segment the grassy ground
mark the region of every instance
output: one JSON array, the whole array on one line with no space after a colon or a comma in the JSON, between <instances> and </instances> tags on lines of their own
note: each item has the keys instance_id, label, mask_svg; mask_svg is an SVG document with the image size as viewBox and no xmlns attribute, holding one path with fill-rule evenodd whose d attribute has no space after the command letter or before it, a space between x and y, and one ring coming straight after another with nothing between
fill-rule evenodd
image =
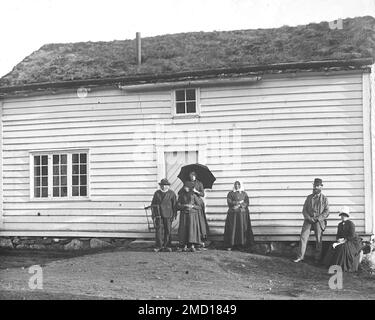
<instances>
[{"instance_id":1,"label":"grassy ground","mask_svg":"<svg viewBox=\"0 0 375 320\"><path fill-rule=\"evenodd\" d=\"M148 248L121 248L105 251L88 253L4 251L0 251L0 299L375 299L375 278L364 273L344 274L343 290L331 290L328 285L329 275L326 269L313 266L306 263L296 264L285 258L258 255L241 252L229 252L216 249L193 253L154 253ZM28 286L29 277L28 266L38 264L43 267L43 289L30 290Z\"/></svg>"}]
</instances>

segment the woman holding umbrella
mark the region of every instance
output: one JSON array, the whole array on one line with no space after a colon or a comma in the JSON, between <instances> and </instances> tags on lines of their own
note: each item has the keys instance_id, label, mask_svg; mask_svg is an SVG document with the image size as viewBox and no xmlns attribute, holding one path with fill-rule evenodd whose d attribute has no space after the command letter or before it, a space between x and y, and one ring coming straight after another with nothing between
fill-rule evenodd
<instances>
[{"instance_id":1,"label":"woman holding umbrella","mask_svg":"<svg viewBox=\"0 0 375 320\"><path fill-rule=\"evenodd\" d=\"M194 164L190 164L182 167L180 172L178 178L184 182L189 181L193 183L193 190L194 194L198 197L201 209L199 215L199 222L200 230L202 237L202 247L204 247L204 243L207 239L208 233L209 232L205 209L205 205L203 200L204 194L205 196L204 189L211 189L213 184L216 179L207 166L198 163ZM201 250L201 246L196 249ZM178 192L180 193L182 189Z\"/></svg>"},{"instance_id":2,"label":"woman holding umbrella","mask_svg":"<svg viewBox=\"0 0 375 320\"><path fill-rule=\"evenodd\" d=\"M178 200L178 209L180 210L180 214L179 231L178 229L180 247L182 247L182 251L186 252L188 250L192 252L196 251L195 245L201 245L202 234L201 236L199 221L199 217L201 209L200 199L194 192L194 183L191 181L186 181L183 188L180 190Z\"/></svg>"},{"instance_id":3,"label":"woman holding umbrella","mask_svg":"<svg viewBox=\"0 0 375 320\"><path fill-rule=\"evenodd\" d=\"M224 243L226 247L229 252L233 248L239 248L245 246L246 244L253 245L254 243L254 239L251 224L248 206L249 206L249 198L247 194L244 190L244 185L239 181L235 181L233 190L228 193L227 198L228 210L225 224L224 237Z\"/></svg>"},{"instance_id":4,"label":"woman holding umbrella","mask_svg":"<svg viewBox=\"0 0 375 320\"><path fill-rule=\"evenodd\" d=\"M204 246L204 242L207 240L208 230L208 225L205 212L205 205L203 199L202 199L205 195L203 184L197 179L197 175L195 171L191 171L189 175L190 181L193 182L194 186L193 192L198 196L199 201L201 208L199 216L200 229L202 237L203 244Z\"/></svg>"}]
</instances>

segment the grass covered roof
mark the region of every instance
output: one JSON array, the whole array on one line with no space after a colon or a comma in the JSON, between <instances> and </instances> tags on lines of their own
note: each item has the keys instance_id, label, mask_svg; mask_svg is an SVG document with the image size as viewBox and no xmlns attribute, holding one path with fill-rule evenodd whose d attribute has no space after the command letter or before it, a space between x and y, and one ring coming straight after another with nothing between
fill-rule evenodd
<instances>
[{"instance_id":1,"label":"grass covered roof","mask_svg":"<svg viewBox=\"0 0 375 320\"><path fill-rule=\"evenodd\" d=\"M4 87L45 82L53 82L102 78L184 72L222 68L230 68L242 66L329 60L346 60L360 58L375 57L375 18L370 16L343 19L343 29L331 29L328 22L314 23L294 27L284 26L279 28L229 31L195 32L162 35L153 37L146 37L142 39L142 63L139 67L136 62L135 40L128 40L104 42L90 42L47 44L27 57L15 67L11 72L0 79L0 86Z\"/></svg>"}]
</instances>

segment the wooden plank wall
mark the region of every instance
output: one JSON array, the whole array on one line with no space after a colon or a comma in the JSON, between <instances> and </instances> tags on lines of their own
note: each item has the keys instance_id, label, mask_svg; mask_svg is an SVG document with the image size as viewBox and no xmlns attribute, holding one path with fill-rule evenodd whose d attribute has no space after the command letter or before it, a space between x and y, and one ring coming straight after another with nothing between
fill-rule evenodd
<instances>
[{"instance_id":1,"label":"wooden plank wall","mask_svg":"<svg viewBox=\"0 0 375 320\"><path fill-rule=\"evenodd\" d=\"M371 68L370 81L370 109L371 119L370 128L371 150L371 155L372 177L372 187L371 191L372 199L371 197L373 209L375 204L375 64L373 64ZM372 216L372 220L371 222L367 220L366 221L367 228L370 229L372 234L375 234L375 210L371 211Z\"/></svg>"},{"instance_id":2,"label":"wooden plank wall","mask_svg":"<svg viewBox=\"0 0 375 320\"><path fill-rule=\"evenodd\" d=\"M337 210L341 205L351 206L354 221L359 232L364 232L364 159L362 105L362 74L304 75L297 77L266 77L258 83L233 87L200 88L201 118L171 118L171 92L167 90L158 92L130 93L118 90L93 90L84 98L79 98L74 92L47 96L7 99L3 106L3 122L4 228L0 231L0 235L107 236L149 237L143 205L148 204L157 185L158 171L156 144L162 143L166 150L197 150L204 145L206 161L218 179L206 198L208 216L213 234L222 234L226 210L226 195L235 179L241 178L246 185L251 201L251 215L255 233L262 239L278 239L297 238L302 224L301 211L305 197L310 193L313 179L320 176L324 181L324 193L330 198L331 212L327 234L335 234L338 221ZM90 148L90 199L86 201L30 201L29 180L29 152L37 150L63 149L68 148Z\"/></svg>"}]
</instances>

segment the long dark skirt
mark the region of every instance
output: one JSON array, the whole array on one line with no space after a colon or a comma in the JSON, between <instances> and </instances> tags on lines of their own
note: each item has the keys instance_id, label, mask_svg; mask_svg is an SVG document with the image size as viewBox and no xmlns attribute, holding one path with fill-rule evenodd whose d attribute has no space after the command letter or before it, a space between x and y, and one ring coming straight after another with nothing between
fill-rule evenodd
<instances>
[{"instance_id":1,"label":"long dark skirt","mask_svg":"<svg viewBox=\"0 0 375 320\"><path fill-rule=\"evenodd\" d=\"M180 217L178 235L179 233L179 239L180 245L195 244L202 244L202 235L200 229L199 215L199 211L191 211L187 213L185 212L181 212Z\"/></svg>"},{"instance_id":2,"label":"long dark skirt","mask_svg":"<svg viewBox=\"0 0 375 320\"><path fill-rule=\"evenodd\" d=\"M343 244L339 245L333 248L331 244L323 261L323 263L327 268L333 265L337 265L341 266L342 270L348 272L354 272L358 271L359 262L360 258L360 252L362 247L361 238L355 238L354 240L348 241Z\"/></svg>"},{"instance_id":3,"label":"long dark skirt","mask_svg":"<svg viewBox=\"0 0 375 320\"><path fill-rule=\"evenodd\" d=\"M247 245L251 245L254 243L254 239L251 224L250 218L248 210L228 210L225 224L224 235L224 243L226 247L241 246Z\"/></svg>"},{"instance_id":4,"label":"long dark skirt","mask_svg":"<svg viewBox=\"0 0 375 320\"><path fill-rule=\"evenodd\" d=\"M202 241L206 241L208 236L209 230L205 210L205 205L203 200L201 199L200 198L200 203L201 209L199 213L199 222L200 230L202 238Z\"/></svg>"}]
</instances>

